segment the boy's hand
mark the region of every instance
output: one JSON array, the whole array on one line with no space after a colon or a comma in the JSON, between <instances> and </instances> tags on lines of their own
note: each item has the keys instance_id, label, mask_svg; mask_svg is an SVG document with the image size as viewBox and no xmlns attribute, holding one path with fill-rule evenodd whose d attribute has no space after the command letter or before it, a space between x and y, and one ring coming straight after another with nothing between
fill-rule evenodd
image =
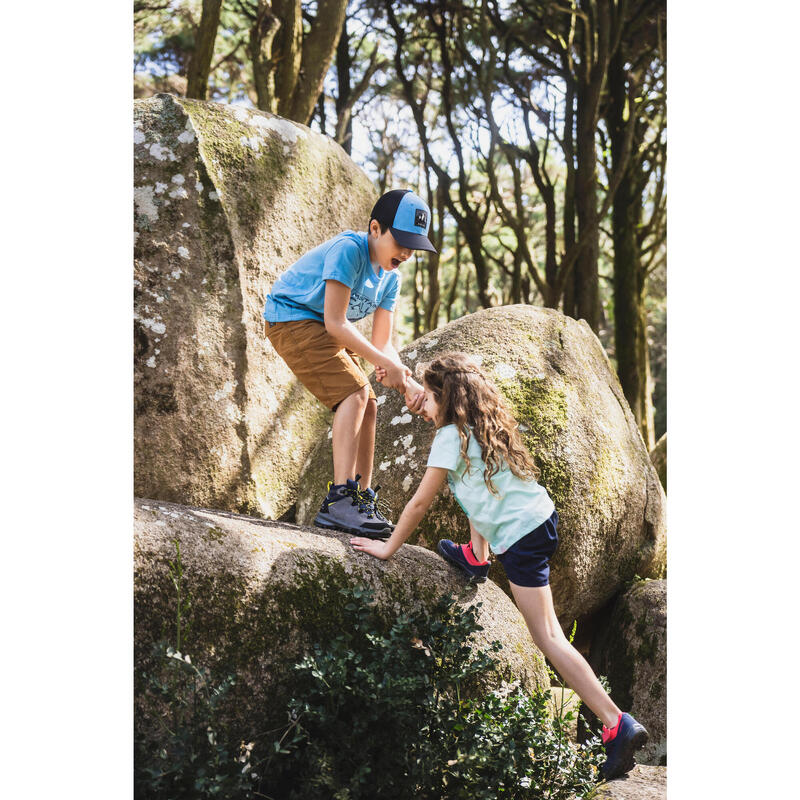
<instances>
[{"instance_id":1,"label":"boy's hand","mask_svg":"<svg viewBox=\"0 0 800 800\"><path fill-rule=\"evenodd\" d=\"M351 544L357 551L365 552L378 558L384 560L388 559L392 555L388 551L388 543L385 541L374 540L361 537L355 537L350 539Z\"/></svg>"},{"instance_id":2,"label":"boy's hand","mask_svg":"<svg viewBox=\"0 0 800 800\"><path fill-rule=\"evenodd\" d=\"M404 391L406 380L411 373L410 369L399 362L389 362L384 366L376 366L376 380L393 389L400 391Z\"/></svg>"}]
</instances>

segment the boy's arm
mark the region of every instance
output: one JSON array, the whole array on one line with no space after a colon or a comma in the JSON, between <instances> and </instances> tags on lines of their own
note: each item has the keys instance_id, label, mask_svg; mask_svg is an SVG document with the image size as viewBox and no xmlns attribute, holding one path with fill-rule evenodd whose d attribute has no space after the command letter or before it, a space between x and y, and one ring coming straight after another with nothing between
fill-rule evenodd
<instances>
[{"instance_id":1,"label":"boy's arm","mask_svg":"<svg viewBox=\"0 0 800 800\"><path fill-rule=\"evenodd\" d=\"M402 363L399 355L391 342L391 336L393 324L392 312L379 307L374 312L372 332L372 344L395 361ZM407 376L405 387L398 390L404 392L406 405L412 413L420 414L424 399L424 388L412 378ZM381 383L385 376L385 372L380 366L376 365L376 379Z\"/></svg>"},{"instance_id":2,"label":"boy's arm","mask_svg":"<svg viewBox=\"0 0 800 800\"><path fill-rule=\"evenodd\" d=\"M393 532L387 541L378 541L361 537L351 538L350 542L356 550L368 553L381 559L387 559L393 555L406 540L420 522L442 485L447 475L447 469L436 467L428 467L415 493L402 512Z\"/></svg>"},{"instance_id":3,"label":"boy's arm","mask_svg":"<svg viewBox=\"0 0 800 800\"><path fill-rule=\"evenodd\" d=\"M376 347L365 338L346 317L350 296L350 288L339 281L330 279L325 282L324 324L329 334L343 345L376 366L382 367L386 372L386 384L393 388L403 388L406 376L411 372L402 363Z\"/></svg>"}]
</instances>

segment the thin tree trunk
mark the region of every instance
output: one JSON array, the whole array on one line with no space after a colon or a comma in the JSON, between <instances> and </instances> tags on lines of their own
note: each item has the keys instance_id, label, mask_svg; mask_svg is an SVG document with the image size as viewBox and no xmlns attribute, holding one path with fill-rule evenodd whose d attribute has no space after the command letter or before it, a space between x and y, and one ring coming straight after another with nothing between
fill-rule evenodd
<instances>
[{"instance_id":1,"label":"thin tree trunk","mask_svg":"<svg viewBox=\"0 0 800 800\"><path fill-rule=\"evenodd\" d=\"M351 109L352 105L350 101L352 92L351 75L352 57L350 51L350 43L347 31L347 18L345 17L336 51L336 67L338 90L335 107L337 114L336 139L349 156L352 150L352 134L353 130Z\"/></svg>"},{"instance_id":2,"label":"thin tree trunk","mask_svg":"<svg viewBox=\"0 0 800 800\"><path fill-rule=\"evenodd\" d=\"M421 335L422 321L422 316L420 312L421 298L421 294L419 285L420 271L420 267L419 258L415 255L413 283L413 339L417 339Z\"/></svg>"},{"instance_id":3,"label":"thin tree trunk","mask_svg":"<svg viewBox=\"0 0 800 800\"><path fill-rule=\"evenodd\" d=\"M624 55L618 52L611 60L608 77L610 100L608 108L608 122L614 171L623 170L613 201L612 212L612 235L614 247L614 265L613 284L615 319L615 345L618 375L623 391L649 450L656 444L653 423L652 386L649 377L649 351L646 332L645 277L641 264L637 237L642 211L641 195L637 188L637 176L638 162L628 158L626 164L625 141L626 113L634 113L633 109L626 108L628 102Z\"/></svg>"},{"instance_id":4,"label":"thin tree trunk","mask_svg":"<svg viewBox=\"0 0 800 800\"><path fill-rule=\"evenodd\" d=\"M309 121L318 98L323 88L324 78L331 63L341 34L347 7L347 0L319 0L317 7L317 14L310 31L303 42L301 66L293 92L288 118L305 124Z\"/></svg>"},{"instance_id":5,"label":"thin tree trunk","mask_svg":"<svg viewBox=\"0 0 800 800\"><path fill-rule=\"evenodd\" d=\"M273 0L274 13L280 21L280 28L276 35L273 50L275 57L274 79L276 96L275 111L279 115L290 118L291 105L302 63L303 41L303 29L301 0Z\"/></svg>"},{"instance_id":6,"label":"thin tree trunk","mask_svg":"<svg viewBox=\"0 0 800 800\"><path fill-rule=\"evenodd\" d=\"M203 0L201 17L195 43L195 47L190 62L187 74L187 97L205 100L208 92L208 83L210 68L213 56L214 46L220 19L222 0Z\"/></svg>"},{"instance_id":7,"label":"thin tree trunk","mask_svg":"<svg viewBox=\"0 0 800 800\"><path fill-rule=\"evenodd\" d=\"M250 29L247 48L251 63L253 74L253 80L259 109L273 113L277 112L277 101L275 95L275 76L273 68L273 46L276 34L280 28L281 24L280 20L271 13L270 4L264 0L259 0L255 19Z\"/></svg>"}]
</instances>

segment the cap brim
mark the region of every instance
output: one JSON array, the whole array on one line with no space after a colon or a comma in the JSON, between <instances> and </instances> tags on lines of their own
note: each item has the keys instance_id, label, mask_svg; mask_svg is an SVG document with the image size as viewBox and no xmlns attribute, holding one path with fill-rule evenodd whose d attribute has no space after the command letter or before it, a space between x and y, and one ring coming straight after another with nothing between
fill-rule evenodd
<instances>
[{"instance_id":1,"label":"cap brim","mask_svg":"<svg viewBox=\"0 0 800 800\"><path fill-rule=\"evenodd\" d=\"M415 250L423 250L435 253L439 253L431 243L427 237L421 234L416 234L390 227L392 235L399 245L403 247Z\"/></svg>"}]
</instances>

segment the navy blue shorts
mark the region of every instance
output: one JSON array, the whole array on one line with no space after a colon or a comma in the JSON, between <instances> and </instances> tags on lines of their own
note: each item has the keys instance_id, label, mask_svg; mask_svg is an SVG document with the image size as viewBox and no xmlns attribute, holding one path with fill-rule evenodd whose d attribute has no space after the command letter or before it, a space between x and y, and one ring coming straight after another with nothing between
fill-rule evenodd
<instances>
[{"instance_id":1,"label":"navy blue shorts","mask_svg":"<svg viewBox=\"0 0 800 800\"><path fill-rule=\"evenodd\" d=\"M557 550L558 544L557 526L558 518L557 512L555 511L545 522L516 542L503 553L496 556L501 563L510 582L522 587L540 587L548 585L550 569L549 560Z\"/></svg>"}]
</instances>

